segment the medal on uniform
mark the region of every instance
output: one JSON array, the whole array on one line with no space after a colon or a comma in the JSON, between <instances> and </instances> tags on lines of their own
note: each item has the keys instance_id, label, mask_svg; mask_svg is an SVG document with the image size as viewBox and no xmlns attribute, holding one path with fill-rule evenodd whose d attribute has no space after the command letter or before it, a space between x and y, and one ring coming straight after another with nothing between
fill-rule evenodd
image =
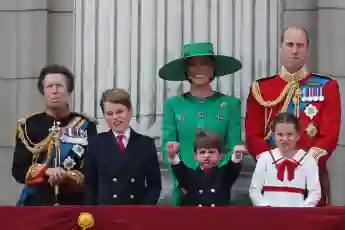
<instances>
[{"instance_id":1,"label":"medal on uniform","mask_svg":"<svg viewBox=\"0 0 345 230\"><path fill-rule=\"evenodd\" d=\"M87 132L87 130L79 129L78 133L79 131L79 136L85 138L87 138L88 137Z\"/></svg>"},{"instance_id":2,"label":"medal on uniform","mask_svg":"<svg viewBox=\"0 0 345 230\"><path fill-rule=\"evenodd\" d=\"M308 95L307 100L308 102L312 102L313 98L313 95L312 88L309 87L308 90Z\"/></svg>"},{"instance_id":3,"label":"medal on uniform","mask_svg":"<svg viewBox=\"0 0 345 230\"><path fill-rule=\"evenodd\" d=\"M315 137L316 136L318 131L314 124L311 123L311 125L310 123L306 129L307 134L311 137Z\"/></svg>"},{"instance_id":4,"label":"medal on uniform","mask_svg":"<svg viewBox=\"0 0 345 230\"><path fill-rule=\"evenodd\" d=\"M76 165L76 163L73 158L72 159L69 155L64 161L63 164L64 168L68 170L72 170L75 165Z\"/></svg>"},{"instance_id":5,"label":"medal on uniform","mask_svg":"<svg viewBox=\"0 0 345 230\"><path fill-rule=\"evenodd\" d=\"M319 101L322 101L320 102L324 101L323 89L321 86L319 89Z\"/></svg>"},{"instance_id":6,"label":"medal on uniform","mask_svg":"<svg viewBox=\"0 0 345 230\"><path fill-rule=\"evenodd\" d=\"M307 101L307 91L308 93L307 88L302 88L302 96L301 101L303 102Z\"/></svg>"},{"instance_id":7,"label":"medal on uniform","mask_svg":"<svg viewBox=\"0 0 345 230\"><path fill-rule=\"evenodd\" d=\"M77 144L72 147L73 152L79 156L80 159L84 154L85 151L84 148L80 145Z\"/></svg>"},{"instance_id":8,"label":"medal on uniform","mask_svg":"<svg viewBox=\"0 0 345 230\"><path fill-rule=\"evenodd\" d=\"M311 119L312 119L317 115L318 111L318 110L314 105L310 104L308 104L308 105L305 109L304 111L306 115L307 116Z\"/></svg>"},{"instance_id":9,"label":"medal on uniform","mask_svg":"<svg viewBox=\"0 0 345 230\"><path fill-rule=\"evenodd\" d=\"M319 96L318 92L318 88L314 88L312 89L313 91L313 101L316 102L320 99L319 98L318 94Z\"/></svg>"}]
</instances>

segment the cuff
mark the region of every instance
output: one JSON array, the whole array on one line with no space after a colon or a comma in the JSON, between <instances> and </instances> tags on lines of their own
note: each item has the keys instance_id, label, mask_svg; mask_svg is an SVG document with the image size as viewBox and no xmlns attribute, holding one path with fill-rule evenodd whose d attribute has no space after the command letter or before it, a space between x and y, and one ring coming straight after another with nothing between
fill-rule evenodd
<instances>
[{"instance_id":1,"label":"cuff","mask_svg":"<svg viewBox=\"0 0 345 230\"><path fill-rule=\"evenodd\" d=\"M237 157L235 153L233 153L231 157L231 161L235 163L239 163L242 162L243 156L243 154L241 154L238 156Z\"/></svg>"},{"instance_id":2,"label":"cuff","mask_svg":"<svg viewBox=\"0 0 345 230\"><path fill-rule=\"evenodd\" d=\"M81 171L75 170L69 170L71 171L67 171L67 176L71 179L78 185L83 185L84 181L84 177L83 173L79 172Z\"/></svg>"},{"instance_id":3,"label":"cuff","mask_svg":"<svg viewBox=\"0 0 345 230\"><path fill-rule=\"evenodd\" d=\"M327 151L321 148L315 147L313 147L309 149L308 153L318 162L320 158L327 155L328 153Z\"/></svg>"},{"instance_id":4,"label":"cuff","mask_svg":"<svg viewBox=\"0 0 345 230\"><path fill-rule=\"evenodd\" d=\"M173 158L168 158L169 163L173 165L176 165L180 163L180 159L178 155L174 155L176 156Z\"/></svg>"},{"instance_id":5,"label":"cuff","mask_svg":"<svg viewBox=\"0 0 345 230\"><path fill-rule=\"evenodd\" d=\"M42 164L33 164L29 169L26 175L26 184L30 185L31 184L39 184L44 182L45 178L45 174L47 167L46 165Z\"/></svg>"}]
</instances>

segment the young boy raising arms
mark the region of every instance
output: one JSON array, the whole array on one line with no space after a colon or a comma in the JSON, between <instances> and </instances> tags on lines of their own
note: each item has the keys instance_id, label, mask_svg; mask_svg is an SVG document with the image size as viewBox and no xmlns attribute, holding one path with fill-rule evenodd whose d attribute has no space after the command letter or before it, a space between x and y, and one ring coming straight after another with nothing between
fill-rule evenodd
<instances>
[{"instance_id":1,"label":"young boy raising arms","mask_svg":"<svg viewBox=\"0 0 345 230\"><path fill-rule=\"evenodd\" d=\"M179 143L172 143L168 144L168 153L169 161L172 166L172 170L179 184L182 196L181 206L209 206L213 207L230 205L231 195L231 188L237 179L240 173L243 154L244 150L239 146L234 148L234 153L228 163L222 166L217 166L217 165L221 158L221 144L219 137L215 134L207 132L201 132L196 135L194 146L195 159L199 165L197 169L188 168L178 156L179 147Z\"/></svg>"}]
</instances>

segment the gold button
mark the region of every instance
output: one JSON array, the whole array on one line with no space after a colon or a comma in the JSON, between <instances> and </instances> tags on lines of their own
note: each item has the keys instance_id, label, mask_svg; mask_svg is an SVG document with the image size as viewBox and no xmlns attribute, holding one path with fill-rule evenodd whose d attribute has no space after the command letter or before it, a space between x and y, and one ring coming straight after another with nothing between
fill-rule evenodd
<instances>
[{"instance_id":1,"label":"gold button","mask_svg":"<svg viewBox=\"0 0 345 230\"><path fill-rule=\"evenodd\" d=\"M117 182L117 178L113 178L113 182Z\"/></svg>"},{"instance_id":2,"label":"gold button","mask_svg":"<svg viewBox=\"0 0 345 230\"><path fill-rule=\"evenodd\" d=\"M114 199L117 199L117 195L115 193L113 196Z\"/></svg>"},{"instance_id":3,"label":"gold button","mask_svg":"<svg viewBox=\"0 0 345 230\"><path fill-rule=\"evenodd\" d=\"M135 197L132 193L130 196L130 199L134 199Z\"/></svg>"},{"instance_id":4,"label":"gold button","mask_svg":"<svg viewBox=\"0 0 345 230\"><path fill-rule=\"evenodd\" d=\"M135 183L135 179L133 177L131 180L131 183Z\"/></svg>"},{"instance_id":5,"label":"gold button","mask_svg":"<svg viewBox=\"0 0 345 230\"><path fill-rule=\"evenodd\" d=\"M215 207L215 205L213 204L211 204L211 207Z\"/></svg>"},{"instance_id":6,"label":"gold button","mask_svg":"<svg viewBox=\"0 0 345 230\"><path fill-rule=\"evenodd\" d=\"M212 188L211 191L211 193L215 193L216 191L216 190Z\"/></svg>"},{"instance_id":7,"label":"gold button","mask_svg":"<svg viewBox=\"0 0 345 230\"><path fill-rule=\"evenodd\" d=\"M203 194L203 190L199 190L199 194Z\"/></svg>"}]
</instances>

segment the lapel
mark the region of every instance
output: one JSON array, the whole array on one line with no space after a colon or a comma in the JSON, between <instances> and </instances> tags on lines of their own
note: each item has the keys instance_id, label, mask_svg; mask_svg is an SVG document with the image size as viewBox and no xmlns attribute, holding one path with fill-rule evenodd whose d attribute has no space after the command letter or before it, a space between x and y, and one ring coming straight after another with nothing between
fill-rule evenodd
<instances>
[{"instance_id":1,"label":"lapel","mask_svg":"<svg viewBox=\"0 0 345 230\"><path fill-rule=\"evenodd\" d=\"M134 149L135 149L135 143L139 135L137 132L135 132L131 127L130 130L130 135L127 146L126 147L126 151L124 152L132 152L129 150ZM131 155L135 154L135 152L134 150L131 154Z\"/></svg>"}]
</instances>

